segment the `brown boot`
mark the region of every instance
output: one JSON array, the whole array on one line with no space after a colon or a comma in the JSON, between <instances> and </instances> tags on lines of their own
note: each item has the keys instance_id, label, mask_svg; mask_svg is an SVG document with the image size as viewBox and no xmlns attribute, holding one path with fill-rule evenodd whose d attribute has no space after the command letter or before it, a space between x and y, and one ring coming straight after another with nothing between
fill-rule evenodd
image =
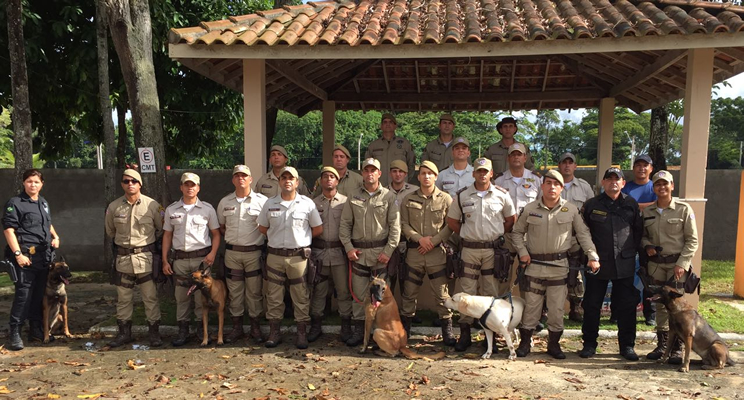
<instances>
[{"instance_id":1,"label":"brown boot","mask_svg":"<svg viewBox=\"0 0 744 400\"><path fill-rule=\"evenodd\" d=\"M277 346L282 342L281 337L280 329L281 323L281 319L271 320L269 322L270 328L270 332L269 337L265 344L265 348L273 348Z\"/></svg>"},{"instance_id":2,"label":"brown boot","mask_svg":"<svg viewBox=\"0 0 744 400\"><path fill-rule=\"evenodd\" d=\"M252 339L258 343L262 343L265 339L262 334L260 327L259 319L255 317L251 317L250 320L250 336Z\"/></svg>"},{"instance_id":3,"label":"brown boot","mask_svg":"<svg viewBox=\"0 0 744 400\"><path fill-rule=\"evenodd\" d=\"M160 322L159 320L148 324L148 330L150 346L153 347L158 347L162 346L163 342L162 341L159 332L159 328Z\"/></svg>"},{"instance_id":4,"label":"brown boot","mask_svg":"<svg viewBox=\"0 0 744 400\"><path fill-rule=\"evenodd\" d=\"M555 331L548 331L549 339L547 349L547 353L556 359L565 359L566 357L561 348L559 341L564 331L553 332Z\"/></svg>"},{"instance_id":5,"label":"brown boot","mask_svg":"<svg viewBox=\"0 0 744 400\"><path fill-rule=\"evenodd\" d=\"M657 347L649 353L647 354L646 358L649 360L659 360L664 354L666 350L668 335L668 331L657 331Z\"/></svg>"},{"instance_id":6,"label":"brown boot","mask_svg":"<svg viewBox=\"0 0 744 400\"><path fill-rule=\"evenodd\" d=\"M299 349L308 349L307 326L307 322L302 322L297 322L297 326L296 347Z\"/></svg>"},{"instance_id":7,"label":"brown boot","mask_svg":"<svg viewBox=\"0 0 744 400\"><path fill-rule=\"evenodd\" d=\"M181 346L188 342L189 338L189 321L178 321L178 325L179 329L177 338L172 341L171 344L176 347Z\"/></svg>"},{"instance_id":8,"label":"brown boot","mask_svg":"<svg viewBox=\"0 0 744 400\"><path fill-rule=\"evenodd\" d=\"M352 335L346 343L350 347L357 346L362 344L364 340L365 322L364 320L354 320L354 329Z\"/></svg>"},{"instance_id":9,"label":"brown boot","mask_svg":"<svg viewBox=\"0 0 744 400\"><path fill-rule=\"evenodd\" d=\"M531 349L531 339L533 334L533 330L521 328L519 329L520 337L520 342L518 347L516 353L518 357L526 357L530 353Z\"/></svg>"},{"instance_id":10,"label":"brown boot","mask_svg":"<svg viewBox=\"0 0 744 400\"><path fill-rule=\"evenodd\" d=\"M232 329L228 335L224 339L224 343L233 343L240 339L244 336L243 325L243 316L232 316L232 321L233 325Z\"/></svg>"},{"instance_id":11,"label":"brown boot","mask_svg":"<svg viewBox=\"0 0 744 400\"><path fill-rule=\"evenodd\" d=\"M107 344L112 348L121 346L125 344L130 343L134 340L132 336L131 331L132 321L117 320L118 329L118 333L115 339Z\"/></svg>"},{"instance_id":12,"label":"brown boot","mask_svg":"<svg viewBox=\"0 0 744 400\"><path fill-rule=\"evenodd\" d=\"M672 349L671 347L670 356L667 362L668 364L677 365L681 365L682 362L684 343L678 335L675 339L674 343L671 343Z\"/></svg>"},{"instance_id":13,"label":"brown boot","mask_svg":"<svg viewBox=\"0 0 744 400\"><path fill-rule=\"evenodd\" d=\"M342 317L341 320L341 326L339 338L340 341L345 343L346 342L352 337L351 318L349 317Z\"/></svg>"},{"instance_id":14,"label":"brown boot","mask_svg":"<svg viewBox=\"0 0 744 400\"><path fill-rule=\"evenodd\" d=\"M311 326L307 338L307 342L313 342L317 340L322 334L322 325L323 317L319 316L311 317Z\"/></svg>"},{"instance_id":15,"label":"brown boot","mask_svg":"<svg viewBox=\"0 0 744 400\"><path fill-rule=\"evenodd\" d=\"M440 318L440 322L442 333L442 340L444 345L449 346L455 346L457 341L453 335L452 326L452 322L451 318Z\"/></svg>"},{"instance_id":16,"label":"brown boot","mask_svg":"<svg viewBox=\"0 0 744 400\"><path fill-rule=\"evenodd\" d=\"M459 323L460 331L460 336L458 340L455 345L455 350L458 352L462 352L468 349L472 343L471 338L470 329L471 327L469 323Z\"/></svg>"},{"instance_id":17,"label":"brown boot","mask_svg":"<svg viewBox=\"0 0 744 400\"><path fill-rule=\"evenodd\" d=\"M569 320L576 322L583 322L583 318L580 305L582 300L578 298L571 298L570 303Z\"/></svg>"}]
</instances>

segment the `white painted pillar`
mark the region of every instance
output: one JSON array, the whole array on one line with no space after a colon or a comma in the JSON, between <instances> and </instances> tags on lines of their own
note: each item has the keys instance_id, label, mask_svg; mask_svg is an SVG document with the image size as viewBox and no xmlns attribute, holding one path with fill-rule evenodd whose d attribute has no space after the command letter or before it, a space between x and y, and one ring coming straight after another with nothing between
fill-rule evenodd
<instances>
[{"instance_id":1,"label":"white painted pillar","mask_svg":"<svg viewBox=\"0 0 744 400\"><path fill-rule=\"evenodd\" d=\"M322 121L323 131L322 160L324 166L332 166L332 154L335 143L335 101L323 101L322 106Z\"/></svg>"},{"instance_id":2,"label":"white painted pillar","mask_svg":"<svg viewBox=\"0 0 744 400\"><path fill-rule=\"evenodd\" d=\"M265 83L265 61L261 59L243 59L243 85L244 107L244 162L251 170L254 182L267 171L266 136L266 106Z\"/></svg>"},{"instance_id":3,"label":"white painted pillar","mask_svg":"<svg viewBox=\"0 0 744 400\"><path fill-rule=\"evenodd\" d=\"M700 276L702 256L704 229L705 207L705 186L710 118L714 53L714 49L693 49L688 52L684 108L684 120L680 180L676 187L679 191L679 197L690 204L695 212L698 234L699 248L692 261L693 269ZM698 297L696 293L687 300L697 307Z\"/></svg>"},{"instance_id":4,"label":"white painted pillar","mask_svg":"<svg viewBox=\"0 0 744 400\"><path fill-rule=\"evenodd\" d=\"M614 130L614 118L615 98L604 98L600 100L598 117L599 118L597 152L597 173L596 177L597 193L599 191L603 174L612 164L612 153Z\"/></svg>"}]
</instances>

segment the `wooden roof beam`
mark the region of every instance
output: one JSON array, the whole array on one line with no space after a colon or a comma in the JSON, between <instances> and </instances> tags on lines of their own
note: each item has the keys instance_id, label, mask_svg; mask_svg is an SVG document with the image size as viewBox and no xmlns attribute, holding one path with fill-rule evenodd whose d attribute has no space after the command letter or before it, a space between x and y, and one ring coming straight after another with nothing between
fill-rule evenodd
<instances>
[{"instance_id":1,"label":"wooden roof beam","mask_svg":"<svg viewBox=\"0 0 744 400\"><path fill-rule=\"evenodd\" d=\"M744 62L744 51L740 50L737 48L716 48L716 50L738 60L740 62Z\"/></svg>"},{"instance_id":2,"label":"wooden roof beam","mask_svg":"<svg viewBox=\"0 0 744 400\"><path fill-rule=\"evenodd\" d=\"M324 100L328 100L328 94L322 89L306 78L296 70L290 66L287 62L279 60L266 60L265 62L280 74L298 86L319 99Z\"/></svg>"},{"instance_id":3,"label":"wooden roof beam","mask_svg":"<svg viewBox=\"0 0 744 400\"><path fill-rule=\"evenodd\" d=\"M181 64L198 73L219 84L229 88L239 93L243 94L243 89L241 84L233 81L227 81L223 75L219 73L213 74L209 73L209 66L205 63L200 65L196 65L195 60L189 59L177 59L176 61L180 62Z\"/></svg>"},{"instance_id":4,"label":"wooden roof beam","mask_svg":"<svg viewBox=\"0 0 744 400\"><path fill-rule=\"evenodd\" d=\"M602 90L587 89L589 90L577 90L538 92L516 92L458 93L438 92L420 93L395 93L395 103L419 103L428 104L451 103L492 103L496 96L507 96L510 102L541 101L558 101L571 99L576 100L596 100L606 96ZM390 103L390 94L378 92L374 93L366 92L361 94L349 93L338 93L330 96L329 100L341 102Z\"/></svg>"},{"instance_id":5,"label":"wooden roof beam","mask_svg":"<svg viewBox=\"0 0 744 400\"><path fill-rule=\"evenodd\" d=\"M632 76L614 86L610 91L609 96L614 97L641 84L655 75L676 63L686 56L687 52L686 50L675 50L667 52L664 56L659 58L653 63L645 67Z\"/></svg>"}]
</instances>

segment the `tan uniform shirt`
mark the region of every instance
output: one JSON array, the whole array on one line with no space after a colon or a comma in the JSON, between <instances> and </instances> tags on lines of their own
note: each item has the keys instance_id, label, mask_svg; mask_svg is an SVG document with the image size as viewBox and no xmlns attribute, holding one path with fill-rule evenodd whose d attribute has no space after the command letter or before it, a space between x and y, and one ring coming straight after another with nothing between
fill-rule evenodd
<instances>
[{"instance_id":1,"label":"tan uniform shirt","mask_svg":"<svg viewBox=\"0 0 744 400\"><path fill-rule=\"evenodd\" d=\"M337 192L345 196L347 196L352 191L363 184L363 179L361 175L357 173L347 169L345 174L341 177L337 186ZM322 189L320 185L320 178L318 178L315 183L313 197L314 198L322 194Z\"/></svg>"},{"instance_id":2,"label":"tan uniform shirt","mask_svg":"<svg viewBox=\"0 0 744 400\"><path fill-rule=\"evenodd\" d=\"M421 155L421 162L428 160L433 162L437 167L439 171L442 171L453 164L453 155L452 146L454 138L450 141L448 145L441 141L441 137L437 137L437 138L429 142L424 149Z\"/></svg>"},{"instance_id":3,"label":"tan uniform shirt","mask_svg":"<svg viewBox=\"0 0 744 400\"><path fill-rule=\"evenodd\" d=\"M394 194L395 198L395 204L400 208L404 198L409 194L415 192L420 187L412 184L404 183L404 185L398 192L392 188L392 184L388 185L387 188L389 190Z\"/></svg>"},{"instance_id":4,"label":"tan uniform shirt","mask_svg":"<svg viewBox=\"0 0 744 400\"><path fill-rule=\"evenodd\" d=\"M169 205L165 211L165 215L164 230L173 232L172 244L172 248L179 251L184 251L188 252L203 249L212 245L211 238L211 230L219 229L219 222L214 208L208 203L204 202L197 198L195 205L190 211L186 210L182 199Z\"/></svg>"},{"instance_id":5,"label":"tan uniform shirt","mask_svg":"<svg viewBox=\"0 0 744 400\"><path fill-rule=\"evenodd\" d=\"M363 186L357 189L349 198L343 209L339 231L339 237L344 246L346 253L355 248L352 241L362 241L366 242L386 240L383 252L389 257L398 246L400 235L400 220L398 208L395 204L395 197L392 192L380 185L376 191L371 196ZM375 254L369 249L360 249L362 253L358 264L370 267L376 265L379 253Z\"/></svg>"},{"instance_id":6,"label":"tan uniform shirt","mask_svg":"<svg viewBox=\"0 0 744 400\"><path fill-rule=\"evenodd\" d=\"M340 241L339 236L339 230L343 208L347 201L347 197L337 192L331 199L327 198L322 194L313 199L323 224L323 231L321 235L316 237L327 242L335 242ZM313 251L323 263L323 265L344 265L346 261L343 247L323 249L314 248Z\"/></svg>"},{"instance_id":7,"label":"tan uniform shirt","mask_svg":"<svg viewBox=\"0 0 744 400\"><path fill-rule=\"evenodd\" d=\"M554 208L550 209L543 204L542 198L527 205L516 223L510 236L513 244L520 257L532 254L553 254L561 252L566 252L571 248L572 231L590 261L599 259L588 228L584 223L578 208L564 199L560 199L559 203ZM565 266L565 270L558 268L531 264L527 270L528 275L539 277L551 277L568 273L568 260L565 258L549 263Z\"/></svg>"},{"instance_id":8,"label":"tan uniform shirt","mask_svg":"<svg viewBox=\"0 0 744 400\"><path fill-rule=\"evenodd\" d=\"M154 243L163 233L163 218L164 210L156 200L141 194L139 200L131 205L124 195L110 203L105 213L105 227L107 235L113 238L117 246L130 249Z\"/></svg>"},{"instance_id":9,"label":"tan uniform shirt","mask_svg":"<svg viewBox=\"0 0 744 400\"><path fill-rule=\"evenodd\" d=\"M429 196L424 196L419 189L405 197L400 208L401 222L401 230L407 241L418 242L422 237L430 236L433 245L438 246L424 255L420 254L416 248L409 248L406 259L407 264L413 266L433 266L446 264L446 255L441 243L447 240L452 233L451 229L447 225L445 220L453 199L446 193L435 187L433 193Z\"/></svg>"},{"instance_id":10,"label":"tan uniform shirt","mask_svg":"<svg viewBox=\"0 0 744 400\"><path fill-rule=\"evenodd\" d=\"M527 169L524 170L522 177L518 178L513 177L511 171L507 169L502 175L495 179L494 184L502 187L508 190L511 198L516 208L518 214L520 214L526 205L534 201L540 197L541 193L540 186L543 180L531 171Z\"/></svg>"},{"instance_id":11,"label":"tan uniform shirt","mask_svg":"<svg viewBox=\"0 0 744 400\"><path fill-rule=\"evenodd\" d=\"M515 215L516 210L508 194L490 184L484 196L480 196L473 184L455 197L447 215L450 218L460 221L464 213L465 219L460 228L460 237L466 240L474 242L490 242L494 241L504 234L504 220Z\"/></svg>"},{"instance_id":12,"label":"tan uniform shirt","mask_svg":"<svg viewBox=\"0 0 744 400\"><path fill-rule=\"evenodd\" d=\"M698 248L698 236L694 212L689 204L673 198L669 206L660 213L656 202L645 208L642 212L644 228L641 246L658 246L662 247L661 255L681 254L675 264L689 271L692 259Z\"/></svg>"},{"instance_id":13,"label":"tan uniform shirt","mask_svg":"<svg viewBox=\"0 0 744 400\"><path fill-rule=\"evenodd\" d=\"M323 224L313 201L305 196L297 194L295 199L286 201L279 196L272 197L267 200L257 220L258 224L267 228L268 246L281 249L294 249L302 247L310 247L312 238L312 228Z\"/></svg>"},{"instance_id":14,"label":"tan uniform shirt","mask_svg":"<svg viewBox=\"0 0 744 400\"><path fill-rule=\"evenodd\" d=\"M594 192L590 184L583 179L574 177L570 182L566 182L560 196L575 205L580 211L584 204L584 203L595 196Z\"/></svg>"},{"instance_id":15,"label":"tan uniform shirt","mask_svg":"<svg viewBox=\"0 0 744 400\"><path fill-rule=\"evenodd\" d=\"M371 157L380 161L382 175L380 181L383 186L389 185L389 171L390 163L395 160L403 160L408 166L409 175L415 171L415 155L411 143L406 139L399 136L395 136L389 142L382 137L370 143L365 154L365 159Z\"/></svg>"},{"instance_id":16,"label":"tan uniform shirt","mask_svg":"<svg viewBox=\"0 0 744 400\"><path fill-rule=\"evenodd\" d=\"M264 242L264 236L258 229L257 218L267 199L267 197L252 190L243 202L238 202L235 192L229 194L222 199L219 203L216 211L219 224L225 226L225 242L232 245L245 246L262 245Z\"/></svg>"},{"instance_id":17,"label":"tan uniform shirt","mask_svg":"<svg viewBox=\"0 0 744 400\"><path fill-rule=\"evenodd\" d=\"M473 176L473 168L472 164L468 164L465 170L455 170L453 163L447 169L443 170L440 169L440 173L437 178L436 182L436 186L440 189L448 193L452 197L454 198L460 189L473 185L475 180Z\"/></svg>"},{"instance_id":18,"label":"tan uniform shirt","mask_svg":"<svg viewBox=\"0 0 744 400\"><path fill-rule=\"evenodd\" d=\"M494 175L508 170L508 150L509 146L504 145L502 139L489 147L484 154L483 157L491 159L493 167ZM525 168L531 170L534 166L530 151L528 146L524 144L527 151L525 166Z\"/></svg>"},{"instance_id":19,"label":"tan uniform shirt","mask_svg":"<svg viewBox=\"0 0 744 400\"><path fill-rule=\"evenodd\" d=\"M261 176L255 184L253 190L269 198L280 195L279 178L274 175L273 171L271 169ZM297 193L309 197L310 193L304 181L301 176L298 180L298 184Z\"/></svg>"}]
</instances>

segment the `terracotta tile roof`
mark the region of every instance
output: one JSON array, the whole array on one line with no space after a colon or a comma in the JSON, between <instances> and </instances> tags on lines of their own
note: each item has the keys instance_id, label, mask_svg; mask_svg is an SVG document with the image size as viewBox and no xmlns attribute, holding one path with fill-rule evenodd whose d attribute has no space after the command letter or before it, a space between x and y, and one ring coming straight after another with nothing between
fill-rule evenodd
<instances>
[{"instance_id":1,"label":"terracotta tile roof","mask_svg":"<svg viewBox=\"0 0 744 400\"><path fill-rule=\"evenodd\" d=\"M203 22L197 27L172 29L169 35L169 43L244 45L343 45L356 46L363 45L488 42L568 39L732 32L744 31L744 8L726 3L680 0L630 1L624 0L439 0L361 0L358 4L348 1L322 1L228 18L220 21Z\"/></svg>"}]
</instances>

